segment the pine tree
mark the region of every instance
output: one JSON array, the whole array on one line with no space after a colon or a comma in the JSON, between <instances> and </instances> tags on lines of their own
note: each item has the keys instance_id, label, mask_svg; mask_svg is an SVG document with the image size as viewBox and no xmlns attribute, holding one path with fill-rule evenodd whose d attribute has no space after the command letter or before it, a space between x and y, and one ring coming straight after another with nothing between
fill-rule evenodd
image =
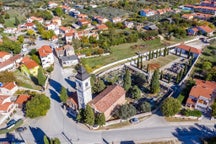
<instances>
[{"instance_id":1,"label":"pine tree","mask_svg":"<svg viewBox=\"0 0 216 144\"><path fill-rule=\"evenodd\" d=\"M63 103L67 103L66 102L68 98L67 89L66 88L62 86L62 88L60 94L60 99Z\"/></svg>"},{"instance_id":2,"label":"pine tree","mask_svg":"<svg viewBox=\"0 0 216 144\"><path fill-rule=\"evenodd\" d=\"M148 55L150 61L151 57L151 51L149 51L149 57Z\"/></svg>"},{"instance_id":3,"label":"pine tree","mask_svg":"<svg viewBox=\"0 0 216 144\"><path fill-rule=\"evenodd\" d=\"M94 125L95 117L93 109L88 105L87 104L84 112L84 122L89 125L91 126Z\"/></svg>"},{"instance_id":4,"label":"pine tree","mask_svg":"<svg viewBox=\"0 0 216 144\"><path fill-rule=\"evenodd\" d=\"M139 56L137 59L137 68L139 68Z\"/></svg>"},{"instance_id":5,"label":"pine tree","mask_svg":"<svg viewBox=\"0 0 216 144\"><path fill-rule=\"evenodd\" d=\"M179 83L180 81L180 73L178 73L176 79L176 83Z\"/></svg>"},{"instance_id":6,"label":"pine tree","mask_svg":"<svg viewBox=\"0 0 216 144\"><path fill-rule=\"evenodd\" d=\"M185 65L183 74L186 75L188 71L188 65Z\"/></svg>"},{"instance_id":7,"label":"pine tree","mask_svg":"<svg viewBox=\"0 0 216 144\"><path fill-rule=\"evenodd\" d=\"M180 49L180 55L179 53L180 57L182 53L182 49Z\"/></svg>"},{"instance_id":8,"label":"pine tree","mask_svg":"<svg viewBox=\"0 0 216 144\"><path fill-rule=\"evenodd\" d=\"M163 78L163 71L161 71L160 76L160 80L164 79Z\"/></svg>"},{"instance_id":9,"label":"pine tree","mask_svg":"<svg viewBox=\"0 0 216 144\"><path fill-rule=\"evenodd\" d=\"M166 53L166 55L169 55L169 48L167 48Z\"/></svg>"},{"instance_id":10,"label":"pine tree","mask_svg":"<svg viewBox=\"0 0 216 144\"><path fill-rule=\"evenodd\" d=\"M38 78L38 83L40 86L44 86L44 85L46 81L46 76L44 74L42 67L39 67L38 71L37 80Z\"/></svg>"},{"instance_id":11,"label":"pine tree","mask_svg":"<svg viewBox=\"0 0 216 144\"><path fill-rule=\"evenodd\" d=\"M131 85L131 75L129 70L127 68L124 78L124 82L123 86L126 91L128 91L130 89Z\"/></svg>"},{"instance_id":12,"label":"pine tree","mask_svg":"<svg viewBox=\"0 0 216 144\"><path fill-rule=\"evenodd\" d=\"M164 52L163 56L166 56L166 48L164 48Z\"/></svg>"},{"instance_id":13,"label":"pine tree","mask_svg":"<svg viewBox=\"0 0 216 144\"><path fill-rule=\"evenodd\" d=\"M158 69L154 71L151 81L150 86L150 91L153 93L158 93L160 90L159 75L159 69Z\"/></svg>"},{"instance_id":14,"label":"pine tree","mask_svg":"<svg viewBox=\"0 0 216 144\"><path fill-rule=\"evenodd\" d=\"M159 51L159 56L161 56L161 48Z\"/></svg>"},{"instance_id":15,"label":"pine tree","mask_svg":"<svg viewBox=\"0 0 216 144\"><path fill-rule=\"evenodd\" d=\"M187 58L189 59L191 54L191 49L189 49Z\"/></svg>"},{"instance_id":16,"label":"pine tree","mask_svg":"<svg viewBox=\"0 0 216 144\"><path fill-rule=\"evenodd\" d=\"M141 61L140 68L142 71L143 65L143 56L141 56Z\"/></svg>"},{"instance_id":17,"label":"pine tree","mask_svg":"<svg viewBox=\"0 0 216 144\"><path fill-rule=\"evenodd\" d=\"M182 68L179 74L180 80L182 80L183 76L183 71Z\"/></svg>"}]
</instances>

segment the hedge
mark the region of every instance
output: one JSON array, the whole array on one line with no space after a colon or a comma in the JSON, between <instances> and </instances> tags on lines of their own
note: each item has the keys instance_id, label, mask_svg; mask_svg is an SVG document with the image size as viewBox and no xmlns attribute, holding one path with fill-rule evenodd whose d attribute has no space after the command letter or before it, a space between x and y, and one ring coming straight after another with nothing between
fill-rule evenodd
<instances>
[{"instance_id":1,"label":"hedge","mask_svg":"<svg viewBox=\"0 0 216 144\"><path fill-rule=\"evenodd\" d=\"M18 120L14 126L12 128L8 129L6 128L0 129L0 134L3 134L14 131L15 129L19 127L23 124L23 120L21 119L19 120Z\"/></svg>"}]
</instances>

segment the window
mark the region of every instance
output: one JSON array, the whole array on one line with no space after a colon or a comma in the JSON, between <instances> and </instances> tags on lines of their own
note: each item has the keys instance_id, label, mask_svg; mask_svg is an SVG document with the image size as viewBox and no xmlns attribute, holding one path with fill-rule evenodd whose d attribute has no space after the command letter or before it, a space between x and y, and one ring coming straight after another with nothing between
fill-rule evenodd
<instances>
[{"instance_id":1,"label":"window","mask_svg":"<svg viewBox=\"0 0 216 144\"><path fill-rule=\"evenodd\" d=\"M87 87L88 86L88 82L86 82L85 86Z\"/></svg>"}]
</instances>

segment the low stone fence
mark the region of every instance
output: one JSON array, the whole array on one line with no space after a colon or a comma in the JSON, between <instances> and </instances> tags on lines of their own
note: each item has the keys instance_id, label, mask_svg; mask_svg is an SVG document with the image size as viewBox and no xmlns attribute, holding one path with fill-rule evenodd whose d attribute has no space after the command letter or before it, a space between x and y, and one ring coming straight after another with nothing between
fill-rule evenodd
<instances>
[{"instance_id":1,"label":"low stone fence","mask_svg":"<svg viewBox=\"0 0 216 144\"><path fill-rule=\"evenodd\" d=\"M105 54L101 54L95 55L87 56L84 54L77 57L81 58L90 58L102 56L107 56L111 54L109 53L103 53Z\"/></svg>"},{"instance_id":2,"label":"low stone fence","mask_svg":"<svg viewBox=\"0 0 216 144\"><path fill-rule=\"evenodd\" d=\"M201 120L203 118L201 117L189 116L185 116L178 114L176 114L176 115L172 117L177 118L186 119L197 120Z\"/></svg>"}]
</instances>

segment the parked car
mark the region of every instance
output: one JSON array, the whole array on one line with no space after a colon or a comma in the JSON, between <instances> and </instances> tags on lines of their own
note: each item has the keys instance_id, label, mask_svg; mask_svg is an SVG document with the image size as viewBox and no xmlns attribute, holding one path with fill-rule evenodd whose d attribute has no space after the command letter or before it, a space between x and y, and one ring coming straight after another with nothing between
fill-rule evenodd
<instances>
[{"instance_id":1,"label":"parked car","mask_svg":"<svg viewBox=\"0 0 216 144\"><path fill-rule=\"evenodd\" d=\"M24 127L19 127L14 131L18 132L22 132L26 130L28 128Z\"/></svg>"},{"instance_id":2,"label":"parked car","mask_svg":"<svg viewBox=\"0 0 216 144\"><path fill-rule=\"evenodd\" d=\"M16 122L16 120L12 119L7 123L7 127L11 127L10 126L15 124Z\"/></svg>"},{"instance_id":3,"label":"parked car","mask_svg":"<svg viewBox=\"0 0 216 144\"><path fill-rule=\"evenodd\" d=\"M139 123L139 119L137 118L132 118L129 120L131 124L134 124Z\"/></svg>"}]
</instances>

